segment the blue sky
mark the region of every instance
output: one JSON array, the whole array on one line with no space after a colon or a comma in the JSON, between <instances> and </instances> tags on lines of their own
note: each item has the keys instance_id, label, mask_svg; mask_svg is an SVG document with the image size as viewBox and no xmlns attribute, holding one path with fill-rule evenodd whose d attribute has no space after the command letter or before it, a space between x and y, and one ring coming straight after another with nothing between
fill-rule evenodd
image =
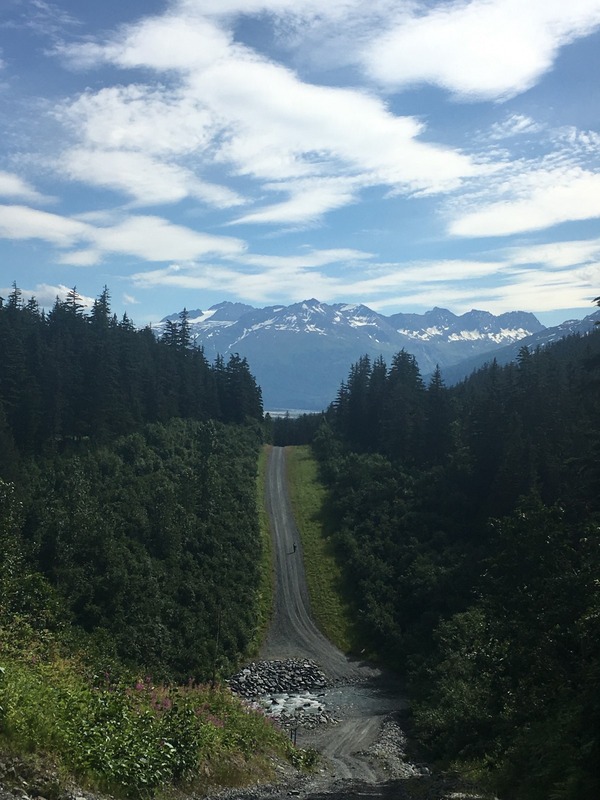
<instances>
[{"instance_id":1,"label":"blue sky","mask_svg":"<svg viewBox=\"0 0 600 800\"><path fill-rule=\"evenodd\" d=\"M114 310L142 325L184 308L206 308L225 299L261 306L315 297L326 302L362 302L385 314L444 306L459 314L476 307L498 313L510 310L534 311L546 325L592 312L591 300L600 293L600 0L425 0L102 0L0 0L0 293L4 296L13 282L46 307L73 286L90 301L108 284Z\"/></svg>"}]
</instances>

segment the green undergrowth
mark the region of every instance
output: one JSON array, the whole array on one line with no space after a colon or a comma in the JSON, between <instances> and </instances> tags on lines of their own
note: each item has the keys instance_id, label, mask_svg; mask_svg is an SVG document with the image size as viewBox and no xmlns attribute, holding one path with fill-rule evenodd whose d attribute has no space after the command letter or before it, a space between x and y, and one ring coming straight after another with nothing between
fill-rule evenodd
<instances>
[{"instance_id":1,"label":"green undergrowth","mask_svg":"<svg viewBox=\"0 0 600 800\"><path fill-rule=\"evenodd\" d=\"M257 478L257 503L261 548L260 571L260 582L258 590L257 607L258 626L256 634L249 646L249 655L256 655L267 633L272 616L274 584L273 563L273 555L270 524L265 503L266 477L270 445L265 445L259 452Z\"/></svg>"},{"instance_id":2,"label":"green undergrowth","mask_svg":"<svg viewBox=\"0 0 600 800\"><path fill-rule=\"evenodd\" d=\"M222 686L190 684L173 686L156 683L148 676L114 679L109 673L93 674L83 658L63 655L60 645L50 633L35 632L19 621L0 627L0 752L43 758L57 767L62 777L69 776L85 786L122 797L147 798L177 789L199 792L211 786L237 786L270 779L274 759L284 759L296 766L309 766L311 755L293 747L285 734L259 712L251 709Z\"/></svg>"},{"instance_id":3,"label":"green undergrowth","mask_svg":"<svg viewBox=\"0 0 600 800\"><path fill-rule=\"evenodd\" d=\"M347 606L344 602L344 589L341 569L336 562L331 541L328 537L324 511L325 489L318 479L318 466L308 446L286 447L287 475L292 507L301 538L304 557L306 576L313 614L318 625L329 639L344 652L350 652L356 649L356 639Z\"/></svg>"}]
</instances>

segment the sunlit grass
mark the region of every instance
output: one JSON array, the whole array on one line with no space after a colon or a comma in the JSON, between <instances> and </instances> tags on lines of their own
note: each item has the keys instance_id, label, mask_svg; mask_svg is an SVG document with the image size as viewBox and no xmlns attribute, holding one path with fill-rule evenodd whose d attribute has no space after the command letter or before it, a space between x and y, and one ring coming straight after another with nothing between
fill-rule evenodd
<instances>
[{"instance_id":1,"label":"sunlit grass","mask_svg":"<svg viewBox=\"0 0 600 800\"><path fill-rule=\"evenodd\" d=\"M327 637L344 652L352 651L352 628L347 607L342 598L342 572L335 559L330 539L326 535L324 520L325 489L318 480L317 464L308 446L286 447L286 460L291 501L296 523L300 533L304 555L305 568L312 612L316 622Z\"/></svg>"}]
</instances>

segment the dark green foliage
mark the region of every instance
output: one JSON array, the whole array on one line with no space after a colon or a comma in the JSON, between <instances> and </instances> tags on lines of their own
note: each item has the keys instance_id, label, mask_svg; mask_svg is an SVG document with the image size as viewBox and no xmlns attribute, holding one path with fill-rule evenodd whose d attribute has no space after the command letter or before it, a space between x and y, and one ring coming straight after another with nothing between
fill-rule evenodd
<instances>
[{"instance_id":1,"label":"dark green foliage","mask_svg":"<svg viewBox=\"0 0 600 800\"><path fill-rule=\"evenodd\" d=\"M231 669L244 652L254 632L260 553L255 496L256 462L262 416L261 394L245 360L235 355L211 367L201 351L190 347L187 312L181 313L176 342L159 342L148 328L138 332L126 315L120 323L110 311L110 296L106 286L87 317L75 288L45 316L34 301L24 304L17 285L0 312L0 619L23 613L34 627L72 623L82 638L107 656L157 675L181 678L212 678Z\"/></svg>"},{"instance_id":2,"label":"dark green foliage","mask_svg":"<svg viewBox=\"0 0 600 800\"><path fill-rule=\"evenodd\" d=\"M230 668L246 647L256 625L254 595L258 585L259 540L256 514L248 511L254 507L257 437L251 430L176 419L167 426L155 425L117 440L110 448L82 444L75 454L46 457L28 471L24 537L35 568L55 587L76 623L88 632L108 631L118 656L133 665L142 664L154 674L207 678Z\"/></svg>"},{"instance_id":3,"label":"dark green foliage","mask_svg":"<svg viewBox=\"0 0 600 800\"><path fill-rule=\"evenodd\" d=\"M271 417L268 412L265 416L265 435L275 446L298 445L304 445L312 442L324 419L324 413L305 414L292 418L288 413L280 417Z\"/></svg>"},{"instance_id":4,"label":"dark green foliage","mask_svg":"<svg viewBox=\"0 0 600 800\"><path fill-rule=\"evenodd\" d=\"M516 363L500 368L494 361L460 385L447 390L438 370L425 388L413 358L400 352L390 368L363 359L355 365L312 442L329 489L330 519L335 521L333 539L353 594L351 599L371 652L404 670L411 686L416 729L433 756L488 781L504 797L527 800L592 800L600 795L597 765L600 759L600 597L598 579L600 572L600 403L599 398L600 332L584 337L571 337L536 353L522 348Z\"/></svg>"}]
</instances>

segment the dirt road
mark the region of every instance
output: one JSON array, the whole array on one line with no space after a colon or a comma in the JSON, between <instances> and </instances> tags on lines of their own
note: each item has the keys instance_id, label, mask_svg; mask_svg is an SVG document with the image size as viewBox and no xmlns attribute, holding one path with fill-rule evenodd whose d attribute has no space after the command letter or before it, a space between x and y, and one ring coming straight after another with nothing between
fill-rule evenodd
<instances>
[{"instance_id":1,"label":"dirt road","mask_svg":"<svg viewBox=\"0 0 600 800\"><path fill-rule=\"evenodd\" d=\"M302 546L291 508L287 487L284 447L273 447L268 464L266 500L272 530L275 559L276 583L274 614L269 634L261 652L262 660L289 658L310 658L315 660L331 680L351 679L360 677L360 667L352 663L322 635L313 622L310 612L310 602L306 584Z\"/></svg>"}]
</instances>

